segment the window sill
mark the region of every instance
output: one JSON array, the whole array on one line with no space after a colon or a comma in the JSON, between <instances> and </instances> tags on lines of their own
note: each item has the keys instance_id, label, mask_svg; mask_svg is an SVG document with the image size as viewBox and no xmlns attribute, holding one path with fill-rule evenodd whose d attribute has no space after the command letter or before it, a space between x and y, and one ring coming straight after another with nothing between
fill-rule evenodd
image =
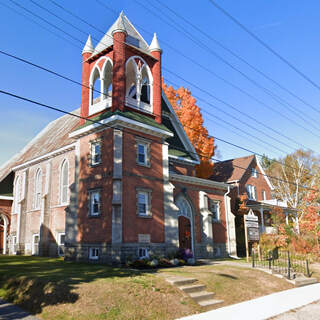
<instances>
[{"instance_id":1,"label":"window sill","mask_svg":"<svg viewBox=\"0 0 320 320\"><path fill-rule=\"evenodd\" d=\"M90 116L98 112L105 110L107 108L111 107L112 103L112 101L111 97L107 97L107 99L103 99L100 101L96 103L90 105L89 108L89 116Z\"/></svg>"},{"instance_id":2,"label":"window sill","mask_svg":"<svg viewBox=\"0 0 320 320\"><path fill-rule=\"evenodd\" d=\"M100 214L94 215L89 214L88 217L88 218L92 219L96 218L100 218L101 216L101 212Z\"/></svg>"},{"instance_id":3,"label":"window sill","mask_svg":"<svg viewBox=\"0 0 320 320\"><path fill-rule=\"evenodd\" d=\"M152 218L152 214L148 215L136 215L140 218L147 219L151 219Z\"/></svg>"},{"instance_id":4,"label":"window sill","mask_svg":"<svg viewBox=\"0 0 320 320\"><path fill-rule=\"evenodd\" d=\"M150 164L146 164L138 162L137 163L136 161L137 165L148 168L151 168L151 165Z\"/></svg>"},{"instance_id":5,"label":"window sill","mask_svg":"<svg viewBox=\"0 0 320 320\"><path fill-rule=\"evenodd\" d=\"M93 168L100 166L102 163L101 162L94 164L90 163L90 167Z\"/></svg>"},{"instance_id":6,"label":"window sill","mask_svg":"<svg viewBox=\"0 0 320 320\"><path fill-rule=\"evenodd\" d=\"M54 206L50 207L51 209L54 208L58 208L65 207L69 206L69 203L64 203L66 204L61 204Z\"/></svg>"}]
</instances>

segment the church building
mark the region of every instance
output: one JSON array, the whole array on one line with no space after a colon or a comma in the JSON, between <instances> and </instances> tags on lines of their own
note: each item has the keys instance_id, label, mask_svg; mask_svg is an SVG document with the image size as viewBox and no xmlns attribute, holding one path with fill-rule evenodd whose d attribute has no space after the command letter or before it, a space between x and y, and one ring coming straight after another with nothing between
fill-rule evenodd
<instances>
[{"instance_id":1,"label":"church building","mask_svg":"<svg viewBox=\"0 0 320 320\"><path fill-rule=\"evenodd\" d=\"M82 52L82 75L81 108L72 113L77 116L65 115L47 125L27 146L0 169L0 186L5 181L12 180L13 205L11 211L10 227L5 231L4 240L7 244L5 254L64 255L66 259L80 261L95 261L103 263L124 262L128 259L147 257L151 254L164 255L179 248L190 249L196 258L210 258L236 254L235 225L230 203L230 184L196 177L195 166L199 163L199 159L168 99L161 89L161 63L162 52L155 33L150 45L145 41L125 15L122 13L95 47L89 37Z\"/></svg>"}]
</instances>

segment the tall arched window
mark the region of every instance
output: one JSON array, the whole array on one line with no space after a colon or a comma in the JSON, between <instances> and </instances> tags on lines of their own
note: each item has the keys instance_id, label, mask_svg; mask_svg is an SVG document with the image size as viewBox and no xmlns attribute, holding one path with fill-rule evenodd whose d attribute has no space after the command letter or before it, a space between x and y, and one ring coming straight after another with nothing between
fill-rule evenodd
<instances>
[{"instance_id":1,"label":"tall arched window","mask_svg":"<svg viewBox=\"0 0 320 320\"><path fill-rule=\"evenodd\" d=\"M102 99L105 100L109 98L110 100L112 96L112 68L113 68L111 60L107 59L104 65L102 73L102 77L103 93L104 93Z\"/></svg>"},{"instance_id":2,"label":"tall arched window","mask_svg":"<svg viewBox=\"0 0 320 320\"><path fill-rule=\"evenodd\" d=\"M60 181L60 203L63 204L67 204L68 202L68 196L69 178L69 170L68 163L65 159L61 166Z\"/></svg>"},{"instance_id":3,"label":"tall arched window","mask_svg":"<svg viewBox=\"0 0 320 320\"><path fill-rule=\"evenodd\" d=\"M22 177L18 176L15 181L15 185L14 186L15 190L14 195L13 209L13 213L17 213L18 205L19 202L21 198L21 178Z\"/></svg>"},{"instance_id":4,"label":"tall arched window","mask_svg":"<svg viewBox=\"0 0 320 320\"><path fill-rule=\"evenodd\" d=\"M91 103L89 104L93 105L101 101L101 84L100 73L98 68L97 66L94 70L92 75L91 76L90 86L91 88Z\"/></svg>"},{"instance_id":5,"label":"tall arched window","mask_svg":"<svg viewBox=\"0 0 320 320\"><path fill-rule=\"evenodd\" d=\"M36 171L35 180L35 185L34 202L34 209L40 209L41 201L42 183L42 174L41 169L39 169Z\"/></svg>"},{"instance_id":6,"label":"tall arched window","mask_svg":"<svg viewBox=\"0 0 320 320\"><path fill-rule=\"evenodd\" d=\"M152 112L152 75L149 67L143 59L139 57L131 57L126 64L126 100L128 105L132 107L137 108L144 111Z\"/></svg>"}]
</instances>

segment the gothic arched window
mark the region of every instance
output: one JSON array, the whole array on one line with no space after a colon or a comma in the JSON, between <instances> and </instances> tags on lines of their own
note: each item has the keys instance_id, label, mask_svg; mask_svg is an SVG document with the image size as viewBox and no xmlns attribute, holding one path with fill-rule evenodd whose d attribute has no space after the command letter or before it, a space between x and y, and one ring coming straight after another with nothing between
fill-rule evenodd
<instances>
[{"instance_id":1,"label":"gothic arched window","mask_svg":"<svg viewBox=\"0 0 320 320\"><path fill-rule=\"evenodd\" d=\"M68 202L68 196L69 178L69 168L67 160L64 160L61 166L60 177L60 203L63 204L67 204Z\"/></svg>"},{"instance_id":2,"label":"gothic arched window","mask_svg":"<svg viewBox=\"0 0 320 320\"><path fill-rule=\"evenodd\" d=\"M128 105L132 107L137 108L144 111L152 112L152 75L149 67L143 59L139 57L131 57L126 64L126 100Z\"/></svg>"},{"instance_id":3,"label":"gothic arched window","mask_svg":"<svg viewBox=\"0 0 320 320\"><path fill-rule=\"evenodd\" d=\"M102 73L102 78L103 94L102 99L104 100L108 98L110 98L111 100L112 94L112 67L113 69L112 63L110 59L107 59L104 65Z\"/></svg>"},{"instance_id":4,"label":"gothic arched window","mask_svg":"<svg viewBox=\"0 0 320 320\"><path fill-rule=\"evenodd\" d=\"M91 93L90 105L93 105L101 101L101 80L100 73L98 67L95 67L93 72L91 75L90 83Z\"/></svg>"},{"instance_id":5,"label":"gothic arched window","mask_svg":"<svg viewBox=\"0 0 320 320\"><path fill-rule=\"evenodd\" d=\"M42 172L40 168L36 171L35 177L34 200L34 209L40 209L41 203L42 182Z\"/></svg>"}]
</instances>

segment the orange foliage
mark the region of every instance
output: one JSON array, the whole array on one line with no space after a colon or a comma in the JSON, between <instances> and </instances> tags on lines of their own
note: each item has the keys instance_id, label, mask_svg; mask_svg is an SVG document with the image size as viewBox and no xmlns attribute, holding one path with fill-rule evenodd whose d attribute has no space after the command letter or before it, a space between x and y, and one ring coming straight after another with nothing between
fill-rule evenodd
<instances>
[{"instance_id":1,"label":"orange foliage","mask_svg":"<svg viewBox=\"0 0 320 320\"><path fill-rule=\"evenodd\" d=\"M207 130L203 125L203 118L200 109L196 104L196 99L191 94L190 90L182 87L176 90L171 86L167 86L162 80L162 88L175 111L188 137L200 158L200 165L196 166L196 172L198 177L207 178L212 174L213 164L210 159L214 154L214 140L211 136L210 138Z\"/></svg>"}]
</instances>

